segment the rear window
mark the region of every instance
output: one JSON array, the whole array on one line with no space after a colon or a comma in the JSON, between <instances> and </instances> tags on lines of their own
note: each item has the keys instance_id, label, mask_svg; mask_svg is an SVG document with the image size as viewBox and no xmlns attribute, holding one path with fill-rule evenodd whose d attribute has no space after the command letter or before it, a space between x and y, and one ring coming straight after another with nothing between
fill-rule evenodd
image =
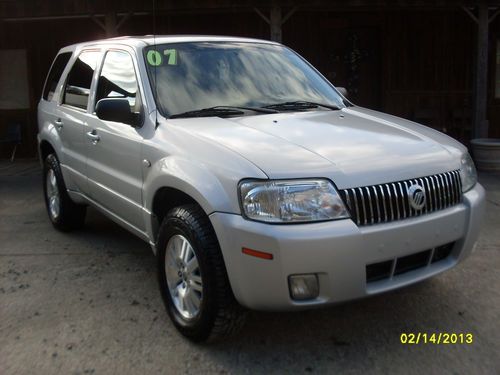
<instances>
[{"instance_id":1,"label":"rear window","mask_svg":"<svg viewBox=\"0 0 500 375\"><path fill-rule=\"evenodd\" d=\"M62 53L57 56L49 72L48 76L43 92L43 99L48 100L46 101L51 101L56 90L57 85L64 70L67 64L71 57L72 53L67 51L66 53Z\"/></svg>"},{"instance_id":2,"label":"rear window","mask_svg":"<svg viewBox=\"0 0 500 375\"><path fill-rule=\"evenodd\" d=\"M85 51L81 53L69 72L64 91L64 95L63 104L65 104L84 109L87 109L88 100L93 76L101 53L98 51Z\"/></svg>"}]
</instances>

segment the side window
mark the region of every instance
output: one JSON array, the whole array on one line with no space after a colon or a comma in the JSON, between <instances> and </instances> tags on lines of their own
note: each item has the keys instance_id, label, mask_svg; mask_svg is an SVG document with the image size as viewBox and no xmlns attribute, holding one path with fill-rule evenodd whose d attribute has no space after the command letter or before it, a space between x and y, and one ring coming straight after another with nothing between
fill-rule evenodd
<instances>
[{"instance_id":1,"label":"side window","mask_svg":"<svg viewBox=\"0 0 500 375\"><path fill-rule=\"evenodd\" d=\"M72 54L71 52L66 52L58 55L54 61L48 75L46 83L43 92L43 99L50 101L52 100L54 92L56 91L57 85L64 70Z\"/></svg>"},{"instance_id":2,"label":"side window","mask_svg":"<svg viewBox=\"0 0 500 375\"><path fill-rule=\"evenodd\" d=\"M109 51L106 55L101 73L98 82L96 97L96 103L100 100L106 98L124 98L128 100L132 113L139 113L141 109L140 95L138 93L138 85L132 58L127 52L119 51Z\"/></svg>"},{"instance_id":3,"label":"side window","mask_svg":"<svg viewBox=\"0 0 500 375\"><path fill-rule=\"evenodd\" d=\"M68 75L65 88L64 95L63 104L67 104L79 108L86 109L90 92L93 74L96 68L100 53L99 51L84 51L79 56Z\"/></svg>"}]
</instances>

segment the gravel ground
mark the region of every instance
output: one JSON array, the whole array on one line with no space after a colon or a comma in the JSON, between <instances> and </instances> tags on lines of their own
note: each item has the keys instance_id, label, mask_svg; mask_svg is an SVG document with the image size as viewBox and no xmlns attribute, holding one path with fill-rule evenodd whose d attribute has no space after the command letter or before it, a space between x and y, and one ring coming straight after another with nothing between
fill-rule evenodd
<instances>
[{"instance_id":1,"label":"gravel ground","mask_svg":"<svg viewBox=\"0 0 500 375\"><path fill-rule=\"evenodd\" d=\"M154 256L147 245L93 210L89 211L86 228L67 235L53 230L46 215L41 192L41 175L35 161L0 162L0 374L96 374L161 373L165 374L234 373L324 373L363 374L367 373L446 374L499 374L500 367L500 175L482 175L480 179L488 191L487 215L477 249L469 259L454 269L431 280L402 290L363 300L324 309L297 313L250 313L247 324L239 336L226 342L208 346L192 344L179 336L166 315L157 287ZM401 345L399 337L402 332L470 332L475 336L473 345Z\"/></svg>"}]
</instances>

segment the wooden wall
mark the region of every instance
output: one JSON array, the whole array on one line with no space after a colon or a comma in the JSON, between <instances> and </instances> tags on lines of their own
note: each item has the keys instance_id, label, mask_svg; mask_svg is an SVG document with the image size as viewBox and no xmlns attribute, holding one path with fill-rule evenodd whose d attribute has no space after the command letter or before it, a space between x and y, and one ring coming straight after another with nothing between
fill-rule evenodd
<instances>
[{"instance_id":1,"label":"wooden wall","mask_svg":"<svg viewBox=\"0 0 500 375\"><path fill-rule=\"evenodd\" d=\"M420 11L339 11L299 10L283 25L283 42L303 55L336 85L347 87L351 92L353 101L358 104L419 121L446 132L467 143L470 132L473 68L475 49L475 24L460 8L450 10ZM27 48L32 109L28 111L0 111L0 132L7 122L22 121L24 141L18 155L30 156L35 154L36 118L36 107L50 63L60 47L82 41L105 38L104 30L88 17L82 19L18 22L0 22L0 49ZM156 32L167 34L217 34L268 38L270 26L250 8L194 13L162 13L156 19ZM120 35L153 34L153 20L151 15L139 15L130 18L120 29ZM500 100L496 100L490 94L490 136L500 137ZM492 25L491 51L492 61L492 92L496 38L500 38L500 16ZM11 148L0 144L0 158L8 155Z\"/></svg>"},{"instance_id":2,"label":"wooden wall","mask_svg":"<svg viewBox=\"0 0 500 375\"><path fill-rule=\"evenodd\" d=\"M472 21L461 9L454 12L392 14L388 15L384 33L385 49L384 76L384 108L389 112L403 117L415 119L435 128L446 132L462 141L467 141L471 134L473 71L473 63L475 51L475 26Z\"/></svg>"},{"instance_id":3,"label":"wooden wall","mask_svg":"<svg viewBox=\"0 0 500 375\"><path fill-rule=\"evenodd\" d=\"M500 80L500 77L495 76L496 59L499 51L497 50L498 46L497 42L500 41L500 17L499 15L490 26L490 75L489 80L490 84L489 89L489 107L488 116L490 125L489 130L489 136L493 138L500 138L500 98L495 98L495 80Z\"/></svg>"}]
</instances>

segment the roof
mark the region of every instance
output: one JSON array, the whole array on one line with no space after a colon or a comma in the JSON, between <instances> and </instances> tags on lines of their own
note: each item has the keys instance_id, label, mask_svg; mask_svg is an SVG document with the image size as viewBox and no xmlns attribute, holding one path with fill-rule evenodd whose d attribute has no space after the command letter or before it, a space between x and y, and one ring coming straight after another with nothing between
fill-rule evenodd
<instances>
[{"instance_id":1,"label":"roof","mask_svg":"<svg viewBox=\"0 0 500 375\"><path fill-rule=\"evenodd\" d=\"M242 42L251 43L280 44L267 40L227 36L195 35L146 35L142 36L124 36L79 43L63 48L63 50L70 50L78 48L115 43L126 45L133 47L142 47L150 45L171 43L192 42Z\"/></svg>"}]
</instances>

